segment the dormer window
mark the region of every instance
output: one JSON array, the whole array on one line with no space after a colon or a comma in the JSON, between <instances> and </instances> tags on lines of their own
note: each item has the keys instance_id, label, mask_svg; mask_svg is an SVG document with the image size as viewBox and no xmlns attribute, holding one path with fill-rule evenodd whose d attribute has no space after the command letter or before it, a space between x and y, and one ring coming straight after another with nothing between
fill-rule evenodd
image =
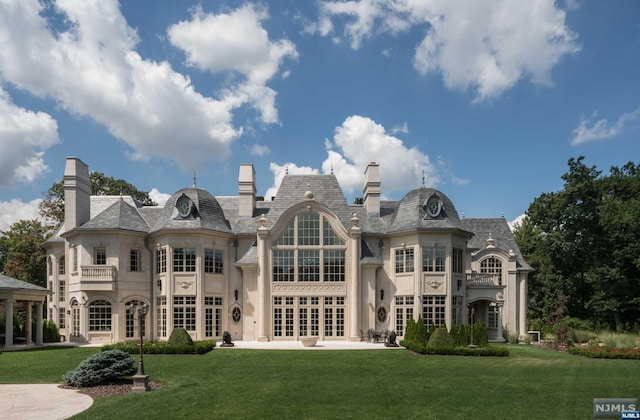
<instances>
[{"instance_id":1,"label":"dormer window","mask_svg":"<svg viewBox=\"0 0 640 420\"><path fill-rule=\"evenodd\" d=\"M193 212L194 205L191 199L183 193L176 201L176 207L178 210L179 216L183 219L190 218Z\"/></svg>"},{"instance_id":2,"label":"dormer window","mask_svg":"<svg viewBox=\"0 0 640 420\"><path fill-rule=\"evenodd\" d=\"M436 218L440 216L443 207L443 203L441 198L436 194L432 194L428 199L424 201L422 206L425 213L424 219L432 218Z\"/></svg>"}]
</instances>

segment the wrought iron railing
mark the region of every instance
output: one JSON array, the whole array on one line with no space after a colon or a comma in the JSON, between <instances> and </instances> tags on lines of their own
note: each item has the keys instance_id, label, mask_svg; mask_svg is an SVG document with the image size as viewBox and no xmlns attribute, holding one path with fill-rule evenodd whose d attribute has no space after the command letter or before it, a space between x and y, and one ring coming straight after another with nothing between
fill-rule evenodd
<instances>
[{"instance_id":1,"label":"wrought iron railing","mask_svg":"<svg viewBox=\"0 0 640 420\"><path fill-rule=\"evenodd\" d=\"M502 280L500 274L492 273L468 273L466 276L467 286L498 286L502 285Z\"/></svg>"}]
</instances>

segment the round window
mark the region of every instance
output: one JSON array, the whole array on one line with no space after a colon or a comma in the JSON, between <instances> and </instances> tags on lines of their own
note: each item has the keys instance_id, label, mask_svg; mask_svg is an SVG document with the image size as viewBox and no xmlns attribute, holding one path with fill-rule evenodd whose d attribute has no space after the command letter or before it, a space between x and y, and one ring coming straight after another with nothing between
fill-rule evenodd
<instances>
[{"instance_id":1,"label":"round window","mask_svg":"<svg viewBox=\"0 0 640 420\"><path fill-rule=\"evenodd\" d=\"M387 310L384 306L380 306L377 311L377 318L380 323L382 323L386 321L387 317Z\"/></svg>"},{"instance_id":2,"label":"round window","mask_svg":"<svg viewBox=\"0 0 640 420\"><path fill-rule=\"evenodd\" d=\"M241 311L239 307L234 307L232 311L232 319L234 323L238 323L241 319Z\"/></svg>"}]
</instances>

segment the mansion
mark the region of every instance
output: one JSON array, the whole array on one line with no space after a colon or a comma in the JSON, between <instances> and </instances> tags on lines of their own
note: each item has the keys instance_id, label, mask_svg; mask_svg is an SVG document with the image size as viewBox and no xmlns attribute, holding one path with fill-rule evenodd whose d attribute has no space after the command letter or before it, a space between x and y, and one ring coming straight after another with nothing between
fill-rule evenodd
<instances>
[{"instance_id":1,"label":"mansion","mask_svg":"<svg viewBox=\"0 0 640 420\"><path fill-rule=\"evenodd\" d=\"M532 268L524 261L505 218L460 218L451 200L439 190L424 187L411 190L399 201L382 200L379 165L372 162L366 167L363 196L349 205L335 175L285 175L275 197L269 202L256 195L256 174L252 164L240 164L237 196L217 196L194 185L175 192L162 207L142 206L129 196L91 196L88 166L78 158L67 158L64 175L65 221L57 233L44 244L48 255L48 317L59 326L60 334L75 342L109 343L139 338L138 312L129 310L134 304L148 308L143 331L146 340L167 340L174 328L185 328L194 340L221 339L226 330L234 340L267 341L317 337L321 340L359 341L370 331L392 330L402 339L408 319L421 317L425 324L447 327L477 321L485 322L491 340L502 341L504 329L522 336L527 333L527 277Z\"/></svg>"}]
</instances>

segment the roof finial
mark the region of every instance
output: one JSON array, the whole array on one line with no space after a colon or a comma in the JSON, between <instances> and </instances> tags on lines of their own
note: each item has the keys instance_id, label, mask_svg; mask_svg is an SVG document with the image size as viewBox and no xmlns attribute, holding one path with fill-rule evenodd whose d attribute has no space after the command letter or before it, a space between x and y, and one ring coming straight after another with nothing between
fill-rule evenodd
<instances>
[{"instance_id":1,"label":"roof finial","mask_svg":"<svg viewBox=\"0 0 640 420\"><path fill-rule=\"evenodd\" d=\"M286 165L285 168L285 174L288 175L289 173L288 165Z\"/></svg>"},{"instance_id":2,"label":"roof finial","mask_svg":"<svg viewBox=\"0 0 640 420\"><path fill-rule=\"evenodd\" d=\"M196 188L196 172L194 169L193 182L193 187Z\"/></svg>"},{"instance_id":3,"label":"roof finial","mask_svg":"<svg viewBox=\"0 0 640 420\"><path fill-rule=\"evenodd\" d=\"M422 175L422 186L424 189L425 185L425 172L423 168Z\"/></svg>"},{"instance_id":4,"label":"roof finial","mask_svg":"<svg viewBox=\"0 0 640 420\"><path fill-rule=\"evenodd\" d=\"M330 172L333 176L334 173L333 168L333 164L331 161L331 172Z\"/></svg>"}]
</instances>

